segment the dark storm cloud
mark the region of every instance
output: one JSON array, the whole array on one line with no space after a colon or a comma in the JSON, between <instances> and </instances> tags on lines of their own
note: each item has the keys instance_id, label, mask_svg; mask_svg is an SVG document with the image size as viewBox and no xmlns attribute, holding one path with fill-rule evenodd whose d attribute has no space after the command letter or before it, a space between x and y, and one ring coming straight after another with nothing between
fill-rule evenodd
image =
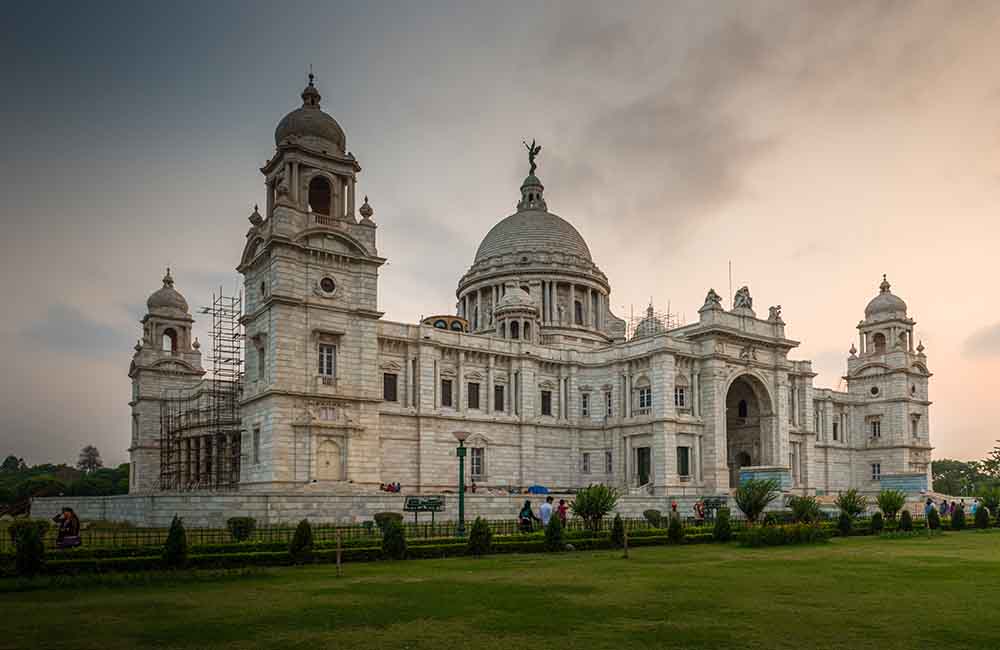
<instances>
[{"instance_id":1,"label":"dark storm cloud","mask_svg":"<svg viewBox=\"0 0 1000 650\"><path fill-rule=\"evenodd\" d=\"M84 357L104 360L111 356L127 356L131 334L90 319L77 307L66 304L54 304L49 306L43 318L31 324L21 332L22 336L48 350L61 352Z\"/></svg>"},{"instance_id":2,"label":"dark storm cloud","mask_svg":"<svg viewBox=\"0 0 1000 650\"><path fill-rule=\"evenodd\" d=\"M1000 322L983 328L975 332L966 339L962 347L962 353L966 358L981 359L1000 357Z\"/></svg>"}]
</instances>

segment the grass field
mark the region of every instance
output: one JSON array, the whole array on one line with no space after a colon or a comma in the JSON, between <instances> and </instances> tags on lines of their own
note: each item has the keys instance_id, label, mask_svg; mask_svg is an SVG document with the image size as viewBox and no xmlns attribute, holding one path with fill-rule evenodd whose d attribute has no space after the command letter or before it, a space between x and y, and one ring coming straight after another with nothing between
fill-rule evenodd
<instances>
[{"instance_id":1,"label":"grass field","mask_svg":"<svg viewBox=\"0 0 1000 650\"><path fill-rule=\"evenodd\" d=\"M0 612L4 612L0 648L71 648L194 647L235 648L503 648L839 648L1000 648L997 605L1000 601L1000 532L969 531L928 539L839 538L819 546L749 549L723 545L635 548L627 561L616 551L345 565L345 577L337 578L334 566L271 569L233 576L151 576L133 582L118 576L102 586L93 576L53 588L14 592L16 582L0 582Z\"/></svg>"}]
</instances>

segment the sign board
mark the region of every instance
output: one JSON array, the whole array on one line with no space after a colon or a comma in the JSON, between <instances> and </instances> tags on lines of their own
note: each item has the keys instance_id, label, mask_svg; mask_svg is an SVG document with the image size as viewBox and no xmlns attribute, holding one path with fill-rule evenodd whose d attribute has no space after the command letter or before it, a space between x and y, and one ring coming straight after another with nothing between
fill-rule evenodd
<instances>
[{"instance_id":1,"label":"sign board","mask_svg":"<svg viewBox=\"0 0 1000 650\"><path fill-rule=\"evenodd\" d=\"M444 509L444 497L440 496L420 497L414 496L410 496L405 499L403 510L407 512L442 512Z\"/></svg>"}]
</instances>

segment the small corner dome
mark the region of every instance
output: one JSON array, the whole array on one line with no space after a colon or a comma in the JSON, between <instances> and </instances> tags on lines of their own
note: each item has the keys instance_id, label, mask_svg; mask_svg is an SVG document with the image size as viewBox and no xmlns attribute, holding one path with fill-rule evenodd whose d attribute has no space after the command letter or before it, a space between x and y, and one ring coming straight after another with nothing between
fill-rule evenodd
<instances>
[{"instance_id":1,"label":"small corner dome","mask_svg":"<svg viewBox=\"0 0 1000 650\"><path fill-rule=\"evenodd\" d=\"M906 318L906 313L907 307L905 302L897 296L891 293L890 288L891 286L884 275L883 280L880 286L880 293L869 302L865 309L865 317L869 320L884 320L892 318Z\"/></svg>"},{"instance_id":2,"label":"small corner dome","mask_svg":"<svg viewBox=\"0 0 1000 650\"><path fill-rule=\"evenodd\" d=\"M187 316L189 312L188 304L183 295L174 288L174 282L168 267L166 274L163 279L163 286L152 294L147 298L147 309L150 314L179 315Z\"/></svg>"},{"instance_id":3,"label":"small corner dome","mask_svg":"<svg viewBox=\"0 0 1000 650\"><path fill-rule=\"evenodd\" d=\"M506 290L505 295L497 302L497 309L500 310L507 308L530 308L534 310L535 306L529 294L518 286L509 286Z\"/></svg>"},{"instance_id":4,"label":"small corner dome","mask_svg":"<svg viewBox=\"0 0 1000 650\"><path fill-rule=\"evenodd\" d=\"M340 125L333 117L321 110L320 105L321 96L313 81L313 75L310 73L308 85L301 94L303 102L302 106L288 113L278 124L275 130L275 145L279 146L289 140L294 139L309 148L319 151L327 150L331 153L345 154L346 148L346 136Z\"/></svg>"},{"instance_id":5,"label":"small corner dome","mask_svg":"<svg viewBox=\"0 0 1000 650\"><path fill-rule=\"evenodd\" d=\"M646 315L638 324L633 335L633 339L637 339L652 336L667 331L663 322L654 315L653 306L648 306Z\"/></svg>"}]
</instances>

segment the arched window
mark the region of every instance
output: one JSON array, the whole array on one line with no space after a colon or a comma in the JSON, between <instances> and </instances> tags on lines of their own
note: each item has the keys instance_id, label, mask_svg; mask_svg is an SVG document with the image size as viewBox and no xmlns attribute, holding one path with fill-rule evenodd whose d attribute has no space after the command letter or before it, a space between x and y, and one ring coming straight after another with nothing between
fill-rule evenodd
<instances>
[{"instance_id":1,"label":"arched window","mask_svg":"<svg viewBox=\"0 0 1000 650\"><path fill-rule=\"evenodd\" d=\"M479 309L477 305L473 310L473 319L472 326L474 332L480 329L479 316Z\"/></svg>"},{"instance_id":2,"label":"arched window","mask_svg":"<svg viewBox=\"0 0 1000 650\"><path fill-rule=\"evenodd\" d=\"M531 341L531 327L529 322L525 322L523 326L523 339L526 341Z\"/></svg>"},{"instance_id":3,"label":"arched window","mask_svg":"<svg viewBox=\"0 0 1000 650\"><path fill-rule=\"evenodd\" d=\"M451 326L451 330L460 332L464 330L463 329L461 322L456 320L457 321L452 321Z\"/></svg>"},{"instance_id":4,"label":"arched window","mask_svg":"<svg viewBox=\"0 0 1000 650\"><path fill-rule=\"evenodd\" d=\"M502 338L507 338L507 324L505 321L501 323L500 328L500 333Z\"/></svg>"},{"instance_id":5,"label":"arched window","mask_svg":"<svg viewBox=\"0 0 1000 650\"><path fill-rule=\"evenodd\" d=\"M444 319L440 319L436 321L435 320L434 327L436 328L443 329L447 329L447 323Z\"/></svg>"},{"instance_id":6,"label":"arched window","mask_svg":"<svg viewBox=\"0 0 1000 650\"><path fill-rule=\"evenodd\" d=\"M163 331L162 346L162 350L169 352L177 352L177 336L176 331L172 328L168 328Z\"/></svg>"},{"instance_id":7,"label":"arched window","mask_svg":"<svg viewBox=\"0 0 1000 650\"><path fill-rule=\"evenodd\" d=\"M325 178L321 176L315 176L310 182L308 195L309 207L310 211L320 214L330 216L331 200L331 187L329 181Z\"/></svg>"},{"instance_id":8,"label":"arched window","mask_svg":"<svg viewBox=\"0 0 1000 650\"><path fill-rule=\"evenodd\" d=\"M745 418L749 417L748 410L748 404L746 400L740 400L738 404L738 416L741 418Z\"/></svg>"},{"instance_id":9,"label":"arched window","mask_svg":"<svg viewBox=\"0 0 1000 650\"><path fill-rule=\"evenodd\" d=\"M510 324L510 339L519 339L519 325L518 321L512 321Z\"/></svg>"},{"instance_id":10,"label":"arched window","mask_svg":"<svg viewBox=\"0 0 1000 650\"><path fill-rule=\"evenodd\" d=\"M596 327L598 323L599 305L599 297L597 293L592 294L591 307L591 321L590 325Z\"/></svg>"},{"instance_id":11,"label":"arched window","mask_svg":"<svg viewBox=\"0 0 1000 650\"><path fill-rule=\"evenodd\" d=\"M574 323L578 325L583 325L583 307L582 303L577 299L574 303Z\"/></svg>"},{"instance_id":12,"label":"arched window","mask_svg":"<svg viewBox=\"0 0 1000 650\"><path fill-rule=\"evenodd\" d=\"M885 352L886 348L886 338L881 332L874 334L873 339L874 349L876 354L880 354Z\"/></svg>"}]
</instances>

